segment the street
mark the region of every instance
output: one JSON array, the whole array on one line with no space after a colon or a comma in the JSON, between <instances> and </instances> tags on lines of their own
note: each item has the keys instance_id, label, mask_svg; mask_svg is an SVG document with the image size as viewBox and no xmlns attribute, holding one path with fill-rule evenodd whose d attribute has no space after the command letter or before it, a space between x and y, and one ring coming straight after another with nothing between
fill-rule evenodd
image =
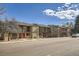
<instances>
[{"instance_id":1,"label":"street","mask_svg":"<svg viewBox=\"0 0 79 59\"><path fill-rule=\"evenodd\" d=\"M17 40L6 42L0 42L0 56L79 56L79 38L75 38L63 37L64 38L60 37L62 38L47 38L45 39L46 38L42 39L26 40L28 39L23 40L19 40L15 41Z\"/></svg>"}]
</instances>

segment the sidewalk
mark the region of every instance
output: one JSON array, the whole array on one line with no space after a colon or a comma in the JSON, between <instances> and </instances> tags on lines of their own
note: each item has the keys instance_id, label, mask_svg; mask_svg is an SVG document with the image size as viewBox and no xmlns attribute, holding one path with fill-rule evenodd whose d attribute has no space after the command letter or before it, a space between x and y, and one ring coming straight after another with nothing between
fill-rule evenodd
<instances>
[{"instance_id":1,"label":"sidewalk","mask_svg":"<svg viewBox=\"0 0 79 59\"><path fill-rule=\"evenodd\" d=\"M69 37L59 37L55 38L43 38L31 39L20 39L16 40L16 39L8 41L4 41L0 42L1 43L15 43L19 42L19 43L23 42L27 42L25 41L29 42L42 40L60 40L64 39L65 40L69 40L71 38Z\"/></svg>"},{"instance_id":2,"label":"sidewalk","mask_svg":"<svg viewBox=\"0 0 79 59\"><path fill-rule=\"evenodd\" d=\"M17 39L19 40L15 39L17 40L13 39L15 40L5 41L0 42L1 43L14 43L21 42L30 41L34 41L31 39Z\"/></svg>"}]
</instances>

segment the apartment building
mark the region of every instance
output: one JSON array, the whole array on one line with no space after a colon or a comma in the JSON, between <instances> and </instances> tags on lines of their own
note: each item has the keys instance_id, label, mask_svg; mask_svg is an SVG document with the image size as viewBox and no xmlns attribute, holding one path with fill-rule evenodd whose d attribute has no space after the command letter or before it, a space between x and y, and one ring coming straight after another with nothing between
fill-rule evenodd
<instances>
[{"instance_id":1,"label":"apartment building","mask_svg":"<svg viewBox=\"0 0 79 59\"><path fill-rule=\"evenodd\" d=\"M59 37L67 37L70 33L70 32L69 28L64 27L66 28L56 26L54 25L50 25L36 24L32 24L21 22L13 22L9 21L8 23L3 22L5 23L2 24L7 26L2 26L4 27L0 28L0 40L5 41L13 40L24 39L30 39L35 38L33 39L38 38L46 38ZM1 24L0 23L0 25L1 25ZM13 25L14 25L14 26L13 27Z\"/></svg>"}]
</instances>

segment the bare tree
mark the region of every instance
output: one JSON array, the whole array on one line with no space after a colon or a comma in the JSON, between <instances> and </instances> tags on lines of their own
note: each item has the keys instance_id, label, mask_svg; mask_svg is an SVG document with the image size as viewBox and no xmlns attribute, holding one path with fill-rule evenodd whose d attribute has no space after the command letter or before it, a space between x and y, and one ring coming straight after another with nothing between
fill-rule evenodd
<instances>
[{"instance_id":1,"label":"bare tree","mask_svg":"<svg viewBox=\"0 0 79 59\"><path fill-rule=\"evenodd\" d=\"M1 19L1 18L4 14L6 11L4 7L0 7L0 30L0 34L4 32L4 26L5 22L4 24L3 19Z\"/></svg>"},{"instance_id":2,"label":"bare tree","mask_svg":"<svg viewBox=\"0 0 79 59\"><path fill-rule=\"evenodd\" d=\"M5 18L5 21L0 20L0 33L10 32L11 33L16 33L20 32L20 30L16 20L14 18L10 20L7 18Z\"/></svg>"}]
</instances>

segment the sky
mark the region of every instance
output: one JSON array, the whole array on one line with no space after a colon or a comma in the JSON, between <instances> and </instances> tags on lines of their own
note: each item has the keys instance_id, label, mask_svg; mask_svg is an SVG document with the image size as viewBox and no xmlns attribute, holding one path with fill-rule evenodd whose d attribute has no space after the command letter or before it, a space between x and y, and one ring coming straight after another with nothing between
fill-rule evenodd
<instances>
[{"instance_id":1,"label":"sky","mask_svg":"<svg viewBox=\"0 0 79 59\"><path fill-rule=\"evenodd\" d=\"M63 15L61 11L61 14L59 14L60 12L57 10L62 8L59 7L61 7L65 4L63 3L3 3L5 4L1 3L3 4L0 3L0 7L4 7L6 10L5 16L4 14L3 17L14 18L16 18L17 21L25 22L26 23L30 23L43 24L50 25L48 24L53 25L53 24L56 25L60 25L66 23L68 21L69 17L70 16L66 15L68 18L61 17L61 15ZM49 13L50 11L54 11L55 12L53 15L53 12ZM78 13L79 11L77 12L75 13ZM58 13L56 13L57 11Z\"/></svg>"}]
</instances>

